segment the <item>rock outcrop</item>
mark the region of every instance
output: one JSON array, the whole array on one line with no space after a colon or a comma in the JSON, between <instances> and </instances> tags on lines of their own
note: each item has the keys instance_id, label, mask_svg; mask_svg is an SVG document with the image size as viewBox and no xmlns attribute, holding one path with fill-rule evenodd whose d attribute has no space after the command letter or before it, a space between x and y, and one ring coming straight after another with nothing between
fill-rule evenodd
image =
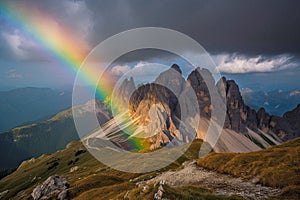
<instances>
[{"instance_id":1,"label":"rock outcrop","mask_svg":"<svg viewBox=\"0 0 300 200\"><path fill-rule=\"evenodd\" d=\"M38 200L47 199L50 197L57 196L57 199L62 200L68 199L68 195L67 190L69 187L69 185L66 179L64 178L62 178L57 175L52 175L54 176L51 176L42 183L35 188L34 189L31 195L32 196L34 200Z\"/></svg>"},{"instance_id":2,"label":"rock outcrop","mask_svg":"<svg viewBox=\"0 0 300 200\"><path fill-rule=\"evenodd\" d=\"M192 73L188 76L187 80L195 92L198 101L200 113L200 115L209 118L211 114L211 109L210 104L211 106L211 100L208 87L207 86L207 81L211 82L211 84L215 85L214 80L211 73L206 69L202 69L198 68L191 72ZM205 79L202 77L205 76Z\"/></svg>"},{"instance_id":3,"label":"rock outcrop","mask_svg":"<svg viewBox=\"0 0 300 200\"><path fill-rule=\"evenodd\" d=\"M247 134L248 132L248 128L255 132L260 132L260 130L265 133L270 134L274 139L279 140L285 141L300 136L300 108L299 104L294 110L285 113L283 117L268 114L264 108L260 108L257 112L253 109L252 109L244 103L243 99L238 86L233 80L227 80L223 77L219 82L222 82L225 86L226 93L227 115L225 123L223 128L229 128L237 132Z\"/></svg>"},{"instance_id":4,"label":"rock outcrop","mask_svg":"<svg viewBox=\"0 0 300 200\"><path fill-rule=\"evenodd\" d=\"M9 192L9 190L6 190L0 193L0 199L4 199L4 198Z\"/></svg>"}]
</instances>

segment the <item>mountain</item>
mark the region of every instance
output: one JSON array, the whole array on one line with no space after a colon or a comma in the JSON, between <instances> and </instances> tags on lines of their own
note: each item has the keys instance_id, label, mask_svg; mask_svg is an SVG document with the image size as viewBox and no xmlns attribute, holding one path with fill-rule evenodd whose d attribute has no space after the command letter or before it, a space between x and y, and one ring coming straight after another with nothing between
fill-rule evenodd
<instances>
[{"instance_id":1,"label":"mountain","mask_svg":"<svg viewBox=\"0 0 300 200\"><path fill-rule=\"evenodd\" d=\"M70 141L79 140L79 137L75 128L74 119L72 113L72 109L69 109L57 114L48 120L34 124L14 128L5 132L0 135L0 169L16 168L23 160L39 156L42 154L48 154L64 148ZM90 101L83 105L74 108L81 114L75 117L79 119L86 119L86 117L92 114L91 112L96 104L96 112L100 124L107 122L111 117L104 104L98 101ZM91 131L96 127L90 127ZM87 124L89 126L88 121Z\"/></svg>"},{"instance_id":2,"label":"mountain","mask_svg":"<svg viewBox=\"0 0 300 200\"><path fill-rule=\"evenodd\" d=\"M264 108L260 108L257 112L245 104L242 97L237 84L232 80L226 81L226 85L225 82L226 78L222 78L226 88L227 115L228 117L227 123L225 123L225 127L230 128L238 132L242 132L250 138L254 136L250 132L255 132L259 135L267 140L270 144L274 143L274 141L268 141L270 139L269 135L270 136L277 141L286 141L300 136L299 127L300 120L299 109L300 111L299 105L292 111L284 113L283 117L268 114ZM286 115L295 117L291 123L291 117L287 117ZM287 114L291 112L293 114ZM257 143L256 138L254 139Z\"/></svg>"},{"instance_id":3,"label":"mountain","mask_svg":"<svg viewBox=\"0 0 300 200\"><path fill-rule=\"evenodd\" d=\"M298 90L291 91L275 90L267 92L260 91L256 91L249 88L243 88L241 91L244 100L247 105L256 110L257 110L262 107L266 109L265 110L271 114L281 116L286 112L295 108L300 101L300 91Z\"/></svg>"},{"instance_id":4,"label":"mountain","mask_svg":"<svg viewBox=\"0 0 300 200\"><path fill-rule=\"evenodd\" d=\"M14 127L19 126L23 124L28 124L32 123L36 121L42 121L52 116L61 111L71 107L72 103L72 95L71 91L65 91L55 90L47 88L40 88L29 87L25 88L21 88L7 91L0 91L0 132L2 132Z\"/></svg>"},{"instance_id":5,"label":"mountain","mask_svg":"<svg viewBox=\"0 0 300 200\"><path fill-rule=\"evenodd\" d=\"M151 150L167 145L178 145L189 142L195 137L205 140L212 109L210 96L208 88L201 74L206 76L206 80L220 88L222 85L225 89L224 97L226 100L226 118L223 131L214 149L216 151L243 152L253 151L268 147L296 137L297 129L287 129L294 126L285 122L286 120L281 117L269 115L262 109L257 112L249 107L244 102L238 86L233 80L226 80L224 77L216 83L215 83L211 73L207 70L198 68L191 72L186 81L182 76L181 71L178 65L174 64L170 69L160 74L154 82L143 85L139 85L135 90L134 78L125 79L118 92L116 96L118 107L124 108L121 113L125 111L127 117L120 117L118 118L126 120L121 123L128 125L135 136L139 136L148 137L148 145ZM193 90L196 95L195 99L198 103L199 113L196 108L191 107L191 101ZM113 120L106 125L111 127L106 130L116 130L119 126ZM117 143L124 133L119 128L118 134L114 134L114 142ZM200 126L193 124L200 117ZM93 137L97 138L97 133L92 133ZM133 119L131 122L125 121L129 118ZM299 115L295 114L298 120ZM143 129L136 129L137 126ZM111 133L105 132L108 136Z\"/></svg>"}]
</instances>

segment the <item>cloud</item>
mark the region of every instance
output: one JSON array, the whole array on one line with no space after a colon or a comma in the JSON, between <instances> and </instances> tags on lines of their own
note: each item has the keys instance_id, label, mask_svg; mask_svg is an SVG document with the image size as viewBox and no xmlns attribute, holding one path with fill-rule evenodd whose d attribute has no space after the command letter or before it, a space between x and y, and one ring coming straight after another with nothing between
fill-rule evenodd
<instances>
[{"instance_id":1,"label":"cloud","mask_svg":"<svg viewBox=\"0 0 300 200\"><path fill-rule=\"evenodd\" d=\"M20 14L24 11L29 14L25 14L24 21L20 22L20 27L18 23L12 23L10 19L10 15L6 16L7 15L0 16L0 58L7 60L12 60L16 59L19 60L48 61L54 58L48 51L47 47L33 36L23 27L22 23L27 23L31 30L31 23L38 23L47 31L53 38L62 39L65 37L72 38L72 42L76 43L82 52L90 50L92 45L89 44L90 35L93 30L93 21L92 14L86 6L85 1L60 1L56 0L50 1L32 1L30 0L25 3L21 1L10 1L6 3L12 7L10 9L20 10ZM65 33L72 33L69 36ZM41 27L32 27L36 29Z\"/></svg>"},{"instance_id":2,"label":"cloud","mask_svg":"<svg viewBox=\"0 0 300 200\"><path fill-rule=\"evenodd\" d=\"M274 56L267 56L261 55L249 57L251 56L236 54L219 54L210 56L215 63L216 67L216 72L220 73L237 74L254 73L252 72L260 73L257 75L263 75L269 72L274 72L289 69L293 69L299 66L299 61L294 56L287 54L282 54ZM154 77L158 74L157 71L161 72L169 68L171 66L160 63L145 61L141 61L134 64L119 64L113 67L111 70L112 73L117 76L121 76L126 75L126 76L145 77L145 76ZM204 68L211 65L210 58L208 55L197 55L195 54L190 56L192 59L193 57L201 62L200 66ZM190 67L188 66L180 66L183 67Z\"/></svg>"},{"instance_id":3,"label":"cloud","mask_svg":"<svg viewBox=\"0 0 300 200\"><path fill-rule=\"evenodd\" d=\"M111 70L111 73L116 76L121 76L128 72L131 69L130 66L126 65L118 65L114 66Z\"/></svg>"},{"instance_id":4,"label":"cloud","mask_svg":"<svg viewBox=\"0 0 300 200\"><path fill-rule=\"evenodd\" d=\"M23 75L19 73L18 73L16 69L11 69L6 72L7 76L7 78L12 79L18 79L23 78Z\"/></svg>"},{"instance_id":5,"label":"cloud","mask_svg":"<svg viewBox=\"0 0 300 200\"><path fill-rule=\"evenodd\" d=\"M110 71L113 75L117 76L121 76L127 74L138 76L142 76L146 75L155 74L157 69L153 70L153 69L158 67L158 69L159 71L162 67L165 68L163 64L154 63L142 61L141 61L134 64L133 63L131 68L128 64L121 65L117 65L112 67Z\"/></svg>"},{"instance_id":6,"label":"cloud","mask_svg":"<svg viewBox=\"0 0 300 200\"><path fill-rule=\"evenodd\" d=\"M46 0L42 1L28 0L26 2L18 1L8 1L15 5L16 10L25 6L36 9L52 17L60 26L70 28L75 35L78 35L78 40L85 40L90 48L95 46L100 42L109 37L120 32L133 28L149 26L170 28L184 33L196 40L206 49L212 53L228 52L229 53L238 52L249 55L255 53L276 55L288 52L295 55L300 53L300 46L298 45L300 41L300 28L300 19L297 10L300 5L299 1L286 0L288 1L274 0L244 2L236 1L229 3L221 1L191 0L187 2L170 0L165 0L158 4L152 1L139 1L117 0L113 2L109 0L94 1L90 0ZM5 31L9 27L4 26L0 19L0 28ZM134 57L130 61L140 61ZM289 12L282 12L282 10L289 10ZM157 12L157 10L162 10L165 12ZM149 57L154 56L150 53ZM1 43L0 50L2 52Z\"/></svg>"},{"instance_id":7,"label":"cloud","mask_svg":"<svg viewBox=\"0 0 300 200\"><path fill-rule=\"evenodd\" d=\"M170 28L185 33L197 41L209 51L214 53L223 52L241 52L245 54L257 53L264 54L281 54L287 52L293 53L300 52L300 46L298 45L300 41L300 28L300 21L298 9L300 5L300 1L289 0L283 1L279 0L253 1L232 1L229 3L224 1L210 0L193 0L187 1L165 0L160 2L159 4L154 1L139 1L117 0L116 1L106 0L98 1L86 0L86 4L93 14L95 21L93 29L92 39L96 44L110 36L132 28L149 26L154 27L161 27ZM281 12L286 9L290 12ZM164 12L156 12L160 10Z\"/></svg>"},{"instance_id":8,"label":"cloud","mask_svg":"<svg viewBox=\"0 0 300 200\"><path fill-rule=\"evenodd\" d=\"M20 34L18 30L16 30L11 33L6 32L2 32L2 36L6 42L10 51L18 58L22 59L26 59L28 57L28 53L23 49L27 49L26 45L27 46L33 46L33 44Z\"/></svg>"},{"instance_id":9,"label":"cloud","mask_svg":"<svg viewBox=\"0 0 300 200\"><path fill-rule=\"evenodd\" d=\"M2 33L0 33L0 36L5 44L0 45L8 55L7 57L4 57L4 59L13 58L11 59L22 60L45 61L49 59L43 52L44 52L41 46L40 46L34 41L22 34L19 29L14 29L14 30L10 32L2 31Z\"/></svg>"},{"instance_id":10,"label":"cloud","mask_svg":"<svg viewBox=\"0 0 300 200\"><path fill-rule=\"evenodd\" d=\"M229 73L235 73L239 74L243 73L260 72L272 72L287 69L293 68L293 67L297 66L297 64L293 58L293 56L285 54L270 57L259 55L260 56L250 57L235 54L231 55L227 54L220 54L222 55L217 55L213 56L214 61L216 62L217 68L220 72Z\"/></svg>"},{"instance_id":11,"label":"cloud","mask_svg":"<svg viewBox=\"0 0 300 200\"><path fill-rule=\"evenodd\" d=\"M89 41L92 34L94 30L93 29L95 21L95 19L93 19L93 14L89 9L87 6L85 1L58 1L58 5L60 5L59 7L55 6L55 11L54 9L55 14L59 16L59 18L55 19L63 26L65 26L74 31L76 36L80 37L80 41L81 40ZM50 5L53 6L53 4Z\"/></svg>"},{"instance_id":12,"label":"cloud","mask_svg":"<svg viewBox=\"0 0 300 200\"><path fill-rule=\"evenodd\" d=\"M133 77L136 84L147 83L152 82L157 78L159 74L171 67L163 64L148 62L141 61L137 63L135 63L131 68L127 65L118 65L112 68L111 72L116 74L116 72L120 74L119 76L123 76L118 80L122 80L126 78L128 79L131 77Z\"/></svg>"}]
</instances>

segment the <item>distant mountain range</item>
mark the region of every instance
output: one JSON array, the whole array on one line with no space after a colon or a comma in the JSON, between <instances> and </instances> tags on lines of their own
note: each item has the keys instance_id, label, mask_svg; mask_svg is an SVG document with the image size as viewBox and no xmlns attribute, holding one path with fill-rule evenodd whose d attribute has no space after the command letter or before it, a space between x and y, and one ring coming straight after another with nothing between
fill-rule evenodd
<instances>
[{"instance_id":1,"label":"distant mountain range","mask_svg":"<svg viewBox=\"0 0 300 200\"><path fill-rule=\"evenodd\" d=\"M50 118L55 115L59 112L67 109L72 106L72 89L54 89L46 88L27 87L23 88L20 88L7 91L0 91L0 133L9 129L13 128L17 126L28 125L44 121ZM79 104L83 104L90 100L90 99L84 96L87 88L85 86L77 88L80 90L83 97L77 100Z\"/></svg>"},{"instance_id":2,"label":"distant mountain range","mask_svg":"<svg viewBox=\"0 0 300 200\"><path fill-rule=\"evenodd\" d=\"M11 128L25 124L28 124L36 122L45 120L49 118L59 112L66 109L71 107L72 103L72 95L71 91L65 91L55 90L47 88L40 88L28 87L26 88L22 88L5 91L0 92L0 133Z\"/></svg>"},{"instance_id":3,"label":"distant mountain range","mask_svg":"<svg viewBox=\"0 0 300 200\"><path fill-rule=\"evenodd\" d=\"M300 91L298 90L289 91L277 90L267 92L261 91L256 91L249 88L244 88L240 91L246 104L252 108L256 110L257 110L262 107L268 112L275 115L282 116L287 111L291 110L297 106L299 104L300 100Z\"/></svg>"},{"instance_id":4,"label":"distant mountain range","mask_svg":"<svg viewBox=\"0 0 300 200\"><path fill-rule=\"evenodd\" d=\"M72 109L68 109L57 114L53 117L45 121L29 125L17 127L0 134L0 171L18 166L22 160L38 156L42 154L48 154L58 150L62 149L71 141L80 140L76 130L72 113ZM78 106L74 109L80 110L81 114L77 117L84 120L88 117L96 104L97 109L97 116L100 124L102 124L111 118L110 114L106 110L104 104L100 102L91 101L83 105ZM90 131L97 127L90 126ZM89 126L89 122L87 122L87 126Z\"/></svg>"}]
</instances>

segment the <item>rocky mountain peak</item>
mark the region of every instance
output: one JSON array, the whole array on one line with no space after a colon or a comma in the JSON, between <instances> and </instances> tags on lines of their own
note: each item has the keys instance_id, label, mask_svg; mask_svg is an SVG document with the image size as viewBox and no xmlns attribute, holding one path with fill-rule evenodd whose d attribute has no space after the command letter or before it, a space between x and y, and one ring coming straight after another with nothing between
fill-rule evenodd
<instances>
[{"instance_id":1,"label":"rocky mountain peak","mask_svg":"<svg viewBox=\"0 0 300 200\"><path fill-rule=\"evenodd\" d=\"M164 72L163 72L156 78L155 83L163 86L167 88L171 91L177 96L179 96L179 95L183 90L185 88L186 82L182 75L182 72L179 66L175 64L173 64L170 69L169 69Z\"/></svg>"},{"instance_id":2,"label":"rocky mountain peak","mask_svg":"<svg viewBox=\"0 0 300 200\"><path fill-rule=\"evenodd\" d=\"M171 69L173 69L177 71L178 73L182 74L182 70L180 68L177 64L173 64L171 67Z\"/></svg>"},{"instance_id":3,"label":"rocky mountain peak","mask_svg":"<svg viewBox=\"0 0 300 200\"><path fill-rule=\"evenodd\" d=\"M199 68L197 68L191 72L187 79L188 82L195 92L199 104L200 114L202 116L210 118L211 113L210 109L211 101L208 87L207 86L207 81L213 81L210 83L214 84L214 80L211 73L206 69L202 69L198 67ZM205 76L205 79L202 77Z\"/></svg>"},{"instance_id":4,"label":"rocky mountain peak","mask_svg":"<svg viewBox=\"0 0 300 200\"><path fill-rule=\"evenodd\" d=\"M237 132L247 132L247 130L243 122L247 121L247 117L246 108L243 101L239 88L235 81L231 80L227 80L226 83L225 90L226 88L226 95L227 113L230 124L229 128L230 128Z\"/></svg>"},{"instance_id":5,"label":"rocky mountain peak","mask_svg":"<svg viewBox=\"0 0 300 200\"><path fill-rule=\"evenodd\" d=\"M227 96L229 100L234 100L233 103L237 103L240 104L235 106L240 106L244 103L243 102L242 96L240 92L239 87L234 80L227 80L226 85Z\"/></svg>"}]
</instances>

